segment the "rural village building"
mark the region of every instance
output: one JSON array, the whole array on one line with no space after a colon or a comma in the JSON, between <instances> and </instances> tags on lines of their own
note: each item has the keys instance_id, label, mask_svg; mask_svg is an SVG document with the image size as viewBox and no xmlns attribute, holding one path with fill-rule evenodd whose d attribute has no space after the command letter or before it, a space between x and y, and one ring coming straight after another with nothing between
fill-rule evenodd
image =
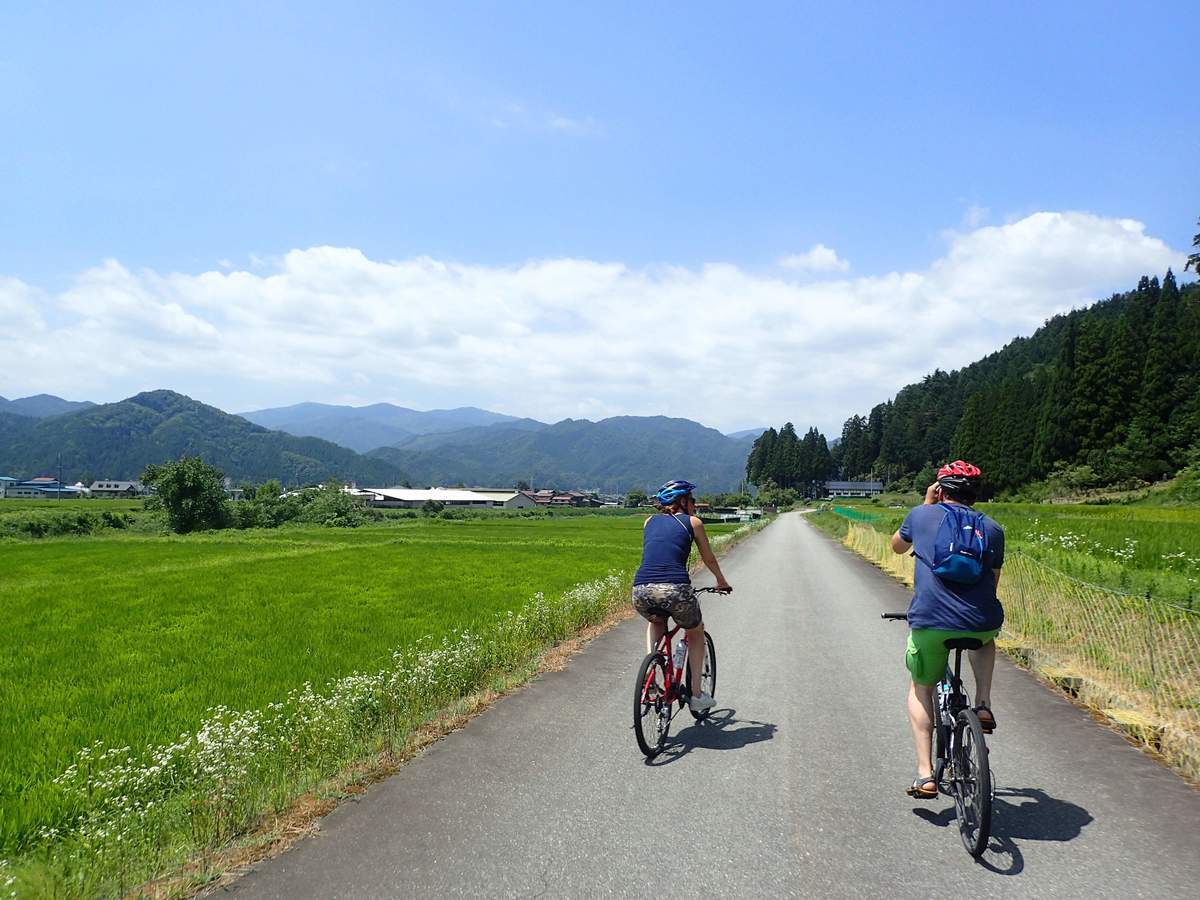
<instances>
[{"instance_id":1,"label":"rural village building","mask_svg":"<svg viewBox=\"0 0 1200 900\"><path fill-rule=\"evenodd\" d=\"M89 488L92 497L107 499L133 499L144 495L148 492L140 481L127 481L108 480L104 481L94 481Z\"/></svg>"},{"instance_id":2,"label":"rural village building","mask_svg":"<svg viewBox=\"0 0 1200 900\"><path fill-rule=\"evenodd\" d=\"M567 491L557 492L552 490L544 489L535 492L531 495L533 500L540 506L560 507L598 507L603 505L601 501L595 494L576 491Z\"/></svg>"},{"instance_id":3,"label":"rural village building","mask_svg":"<svg viewBox=\"0 0 1200 900\"><path fill-rule=\"evenodd\" d=\"M61 485L56 478L49 476L38 476L25 482L9 477L0 478L0 496L6 499L46 499L75 498L86 494L86 489L81 486Z\"/></svg>"},{"instance_id":4,"label":"rural village building","mask_svg":"<svg viewBox=\"0 0 1200 900\"><path fill-rule=\"evenodd\" d=\"M369 505L387 508L422 508L427 502L434 501L448 507L521 509L533 508L538 505L528 493L511 489L456 489L435 487L422 489L394 488L347 488L348 492L363 498Z\"/></svg>"},{"instance_id":5,"label":"rural village building","mask_svg":"<svg viewBox=\"0 0 1200 900\"><path fill-rule=\"evenodd\" d=\"M826 496L830 498L847 497L871 497L882 493L884 486L883 482L873 481L826 481Z\"/></svg>"}]
</instances>

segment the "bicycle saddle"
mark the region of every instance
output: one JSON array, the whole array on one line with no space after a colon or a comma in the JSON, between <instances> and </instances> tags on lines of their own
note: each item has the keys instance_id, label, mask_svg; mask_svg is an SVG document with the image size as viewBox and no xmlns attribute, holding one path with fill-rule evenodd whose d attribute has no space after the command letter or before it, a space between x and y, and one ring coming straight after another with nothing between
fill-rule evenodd
<instances>
[{"instance_id":1,"label":"bicycle saddle","mask_svg":"<svg viewBox=\"0 0 1200 900\"><path fill-rule=\"evenodd\" d=\"M952 638L944 641L944 646L950 649L976 650L981 648L984 644L979 639L973 638Z\"/></svg>"}]
</instances>

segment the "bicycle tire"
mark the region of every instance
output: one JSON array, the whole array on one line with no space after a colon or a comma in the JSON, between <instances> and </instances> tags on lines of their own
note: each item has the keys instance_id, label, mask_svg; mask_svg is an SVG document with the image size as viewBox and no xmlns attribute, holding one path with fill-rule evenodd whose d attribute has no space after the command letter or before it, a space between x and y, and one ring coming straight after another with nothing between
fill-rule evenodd
<instances>
[{"instance_id":1,"label":"bicycle tire","mask_svg":"<svg viewBox=\"0 0 1200 900\"><path fill-rule=\"evenodd\" d=\"M715 699L716 695L717 675L717 665L714 640L709 632L705 631L705 654L704 665L701 675L701 692L707 691ZM712 710L692 711L689 704L689 711L696 720L702 720L709 717ZM691 686L691 665L689 660L686 673L687 685Z\"/></svg>"},{"instance_id":2,"label":"bicycle tire","mask_svg":"<svg viewBox=\"0 0 1200 900\"><path fill-rule=\"evenodd\" d=\"M951 786L961 838L969 854L977 859L987 847L990 834L992 807L992 788L987 746L979 719L972 709L959 711L951 741Z\"/></svg>"},{"instance_id":3,"label":"bicycle tire","mask_svg":"<svg viewBox=\"0 0 1200 900\"><path fill-rule=\"evenodd\" d=\"M646 656L639 667L634 689L633 706L634 731L639 749L648 759L652 759L663 750L670 724L670 705L665 696L665 686L667 682L666 661L662 654L652 653Z\"/></svg>"}]
</instances>

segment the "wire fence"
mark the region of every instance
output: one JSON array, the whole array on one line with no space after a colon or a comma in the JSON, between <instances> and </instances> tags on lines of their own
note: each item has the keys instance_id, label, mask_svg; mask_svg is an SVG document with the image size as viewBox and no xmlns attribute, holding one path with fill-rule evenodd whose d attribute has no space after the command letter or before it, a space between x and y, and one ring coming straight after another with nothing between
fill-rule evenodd
<instances>
[{"instance_id":1,"label":"wire fence","mask_svg":"<svg viewBox=\"0 0 1200 900\"><path fill-rule=\"evenodd\" d=\"M1007 650L1074 694L1082 703L1107 715L1133 738L1158 751L1189 778L1200 780L1200 613L1145 595L1133 595L1083 582L1014 549L1008 552L998 592L1005 609L1004 642ZM912 556L892 552L889 535L850 521L844 544L910 586L915 572Z\"/></svg>"}]
</instances>

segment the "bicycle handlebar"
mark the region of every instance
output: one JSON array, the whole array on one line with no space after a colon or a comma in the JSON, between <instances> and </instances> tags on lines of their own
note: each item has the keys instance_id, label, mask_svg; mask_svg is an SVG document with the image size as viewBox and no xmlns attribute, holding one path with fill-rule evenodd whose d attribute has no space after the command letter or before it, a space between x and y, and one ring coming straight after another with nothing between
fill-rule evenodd
<instances>
[{"instance_id":1,"label":"bicycle handlebar","mask_svg":"<svg viewBox=\"0 0 1200 900\"><path fill-rule=\"evenodd\" d=\"M706 593L710 593L724 595L730 594L732 589L728 590L721 590L715 587L706 587L702 588L694 589L693 593L697 594Z\"/></svg>"},{"instance_id":2,"label":"bicycle handlebar","mask_svg":"<svg viewBox=\"0 0 1200 900\"><path fill-rule=\"evenodd\" d=\"M907 620L907 613L881 613L881 619L886 620Z\"/></svg>"}]
</instances>

